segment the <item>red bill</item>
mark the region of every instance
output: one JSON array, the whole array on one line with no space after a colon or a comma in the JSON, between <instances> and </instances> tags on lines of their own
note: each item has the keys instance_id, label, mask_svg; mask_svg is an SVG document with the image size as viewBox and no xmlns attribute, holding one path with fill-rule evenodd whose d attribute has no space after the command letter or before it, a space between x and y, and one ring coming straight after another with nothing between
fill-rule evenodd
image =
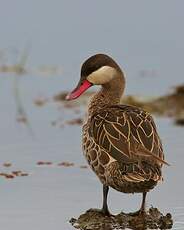
<instances>
[{"instance_id":1,"label":"red bill","mask_svg":"<svg viewBox=\"0 0 184 230\"><path fill-rule=\"evenodd\" d=\"M72 100L77 98L84 92L89 88L92 86L92 82L91 84L88 80L85 80L82 82L83 83L78 86L70 93L66 96L66 100Z\"/></svg>"}]
</instances>

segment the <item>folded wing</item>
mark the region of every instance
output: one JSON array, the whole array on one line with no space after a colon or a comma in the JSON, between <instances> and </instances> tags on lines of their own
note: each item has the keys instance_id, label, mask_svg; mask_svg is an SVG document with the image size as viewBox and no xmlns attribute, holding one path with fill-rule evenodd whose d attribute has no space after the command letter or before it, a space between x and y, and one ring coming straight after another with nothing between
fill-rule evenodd
<instances>
[{"instance_id":1,"label":"folded wing","mask_svg":"<svg viewBox=\"0 0 184 230\"><path fill-rule=\"evenodd\" d=\"M149 169L149 168L153 171L162 166L162 164L169 164L164 161L164 155L161 142L157 132L155 124L150 114L133 106L115 105L102 110L93 116L90 129L90 134L96 143L116 160L117 160L120 165L122 169L124 165L129 166L132 170L133 174L138 166L137 172L141 174L140 170ZM151 175L151 172L147 172L147 173ZM131 173L129 170L129 176ZM130 165L134 165L134 167Z\"/></svg>"}]
</instances>

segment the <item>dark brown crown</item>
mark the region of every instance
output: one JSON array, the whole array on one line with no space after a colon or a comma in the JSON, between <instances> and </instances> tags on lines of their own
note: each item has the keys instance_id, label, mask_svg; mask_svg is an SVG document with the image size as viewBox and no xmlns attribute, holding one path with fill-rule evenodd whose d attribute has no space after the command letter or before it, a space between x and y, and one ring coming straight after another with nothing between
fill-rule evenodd
<instances>
[{"instance_id":1,"label":"dark brown crown","mask_svg":"<svg viewBox=\"0 0 184 230\"><path fill-rule=\"evenodd\" d=\"M84 79L88 76L93 72L99 69L104 66L109 66L114 68L118 70L119 71L121 71L120 67L119 67L113 59L107 55L103 54L96 54L87 59L83 64L81 68L81 77Z\"/></svg>"}]
</instances>

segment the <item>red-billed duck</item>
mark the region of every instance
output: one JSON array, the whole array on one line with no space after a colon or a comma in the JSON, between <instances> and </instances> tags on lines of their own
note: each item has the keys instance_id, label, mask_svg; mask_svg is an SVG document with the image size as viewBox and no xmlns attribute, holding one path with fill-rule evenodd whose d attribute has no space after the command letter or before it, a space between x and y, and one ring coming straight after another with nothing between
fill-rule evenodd
<instances>
[{"instance_id":1,"label":"red-billed duck","mask_svg":"<svg viewBox=\"0 0 184 230\"><path fill-rule=\"evenodd\" d=\"M88 116L82 130L82 142L84 154L91 168L96 174L103 185L103 205L101 211L104 215L110 215L107 203L107 197L110 186L118 191L125 193L142 193L143 195L141 207L137 214L141 214L145 212L145 204L146 194L157 185L157 182L162 180L162 166L169 163L164 161L164 155L162 145L152 116L147 112L140 108L128 105L120 104L120 100L123 94L125 86L125 78L121 69L113 59L107 55L103 54L97 54L87 59L83 64L81 70L81 76L78 85L72 92L67 95L66 100L72 100L78 98L84 92L93 85L101 85L100 89L91 99L88 108Z\"/></svg>"}]
</instances>

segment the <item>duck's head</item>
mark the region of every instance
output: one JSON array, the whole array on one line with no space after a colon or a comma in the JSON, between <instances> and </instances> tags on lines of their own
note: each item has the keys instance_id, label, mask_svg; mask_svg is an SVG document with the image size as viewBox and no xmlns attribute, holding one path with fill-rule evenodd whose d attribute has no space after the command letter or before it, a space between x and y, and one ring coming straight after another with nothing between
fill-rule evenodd
<instances>
[{"instance_id":1,"label":"duck's head","mask_svg":"<svg viewBox=\"0 0 184 230\"><path fill-rule=\"evenodd\" d=\"M86 60L83 64L81 68L81 76L78 84L76 88L70 93L66 96L66 100L70 100L78 98L79 96L89 88L94 85L106 85L116 78L117 78L119 72L120 76L122 73L120 68L117 64L112 58L107 55L103 54L97 54L93 56L92 56Z\"/></svg>"}]
</instances>

